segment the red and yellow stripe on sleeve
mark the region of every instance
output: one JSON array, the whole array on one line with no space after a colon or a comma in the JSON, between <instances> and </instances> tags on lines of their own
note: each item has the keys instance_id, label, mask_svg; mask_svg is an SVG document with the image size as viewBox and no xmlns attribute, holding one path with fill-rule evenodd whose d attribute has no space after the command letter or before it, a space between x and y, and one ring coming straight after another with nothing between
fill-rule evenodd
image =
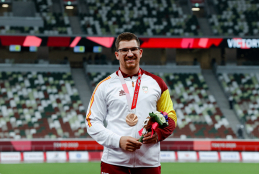
<instances>
[{"instance_id":1,"label":"red and yellow stripe on sleeve","mask_svg":"<svg viewBox=\"0 0 259 174\"><path fill-rule=\"evenodd\" d=\"M99 85L105 81L111 78L109 75L108 77L103 80L100 82L99 82L94 91L91 98L90 103L89 113L87 114L86 119L88 123L88 126L91 127L92 125L90 121L91 119L90 118L91 112L91 108L94 101L94 97L97 89L98 89Z\"/></svg>"},{"instance_id":2,"label":"red and yellow stripe on sleeve","mask_svg":"<svg viewBox=\"0 0 259 174\"><path fill-rule=\"evenodd\" d=\"M170 97L170 94L168 89L166 89L162 94L158 102L157 103L157 109L158 111L162 111L167 112L169 117L173 119L175 123L175 127L177 123L177 117L174 109L173 108L173 103Z\"/></svg>"}]
</instances>

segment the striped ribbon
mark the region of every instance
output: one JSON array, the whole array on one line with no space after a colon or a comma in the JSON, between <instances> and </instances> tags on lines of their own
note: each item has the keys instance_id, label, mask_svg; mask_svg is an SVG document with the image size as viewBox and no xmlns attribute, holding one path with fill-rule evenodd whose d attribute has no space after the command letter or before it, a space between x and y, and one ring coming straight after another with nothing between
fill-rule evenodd
<instances>
[{"instance_id":1,"label":"striped ribbon","mask_svg":"<svg viewBox=\"0 0 259 174\"><path fill-rule=\"evenodd\" d=\"M128 88L124 79L120 70L119 69L118 75L119 73L119 78L120 80L125 93L126 93L126 97L128 105L130 110L132 110L136 108L137 101L140 87L142 74L141 73L141 69L139 69L138 76L138 77L135 88L133 97L133 101L131 101L131 100Z\"/></svg>"}]
</instances>

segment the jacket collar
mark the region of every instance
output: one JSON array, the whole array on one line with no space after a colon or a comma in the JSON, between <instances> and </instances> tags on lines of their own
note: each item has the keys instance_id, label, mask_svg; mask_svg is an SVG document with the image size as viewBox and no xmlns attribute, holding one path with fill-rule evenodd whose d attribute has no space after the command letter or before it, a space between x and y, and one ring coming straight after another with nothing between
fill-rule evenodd
<instances>
[{"instance_id":1,"label":"jacket collar","mask_svg":"<svg viewBox=\"0 0 259 174\"><path fill-rule=\"evenodd\" d=\"M137 73L133 75L129 75L123 72L120 68L119 66L119 70L116 71L117 76L119 76L118 71L121 70L121 72L124 78L130 77L131 78L134 76L138 76L138 71ZM141 70L141 75L145 74L144 73L144 70L140 68Z\"/></svg>"}]
</instances>

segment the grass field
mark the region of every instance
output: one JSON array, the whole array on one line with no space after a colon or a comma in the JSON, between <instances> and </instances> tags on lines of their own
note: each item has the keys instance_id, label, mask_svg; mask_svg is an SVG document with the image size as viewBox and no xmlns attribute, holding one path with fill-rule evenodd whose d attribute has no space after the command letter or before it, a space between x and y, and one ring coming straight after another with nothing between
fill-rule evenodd
<instances>
[{"instance_id":1,"label":"grass field","mask_svg":"<svg viewBox=\"0 0 259 174\"><path fill-rule=\"evenodd\" d=\"M100 162L89 162L87 163L32 163L10 164L0 164L0 174L89 174L100 174ZM162 174L240 174L238 173L245 174L259 174L259 163L202 163L196 162L198 163L162 163Z\"/></svg>"}]
</instances>

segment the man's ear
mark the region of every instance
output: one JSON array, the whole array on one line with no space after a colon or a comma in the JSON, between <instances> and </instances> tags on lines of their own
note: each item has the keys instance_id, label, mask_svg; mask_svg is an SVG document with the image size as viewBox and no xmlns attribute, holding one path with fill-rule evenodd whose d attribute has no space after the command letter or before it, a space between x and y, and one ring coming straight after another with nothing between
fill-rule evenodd
<instances>
[{"instance_id":1,"label":"man's ear","mask_svg":"<svg viewBox=\"0 0 259 174\"><path fill-rule=\"evenodd\" d=\"M115 55L117 60L119 60L119 54L116 50L115 52Z\"/></svg>"},{"instance_id":2,"label":"man's ear","mask_svg":"<svg viewBox=\"0 0 259 174\"><path fill-rule=\"evenodd\" d=\"M140 58L141 58L143 53L143 49L138 50L140 51Z\"/></svg>"}]
</instances>

